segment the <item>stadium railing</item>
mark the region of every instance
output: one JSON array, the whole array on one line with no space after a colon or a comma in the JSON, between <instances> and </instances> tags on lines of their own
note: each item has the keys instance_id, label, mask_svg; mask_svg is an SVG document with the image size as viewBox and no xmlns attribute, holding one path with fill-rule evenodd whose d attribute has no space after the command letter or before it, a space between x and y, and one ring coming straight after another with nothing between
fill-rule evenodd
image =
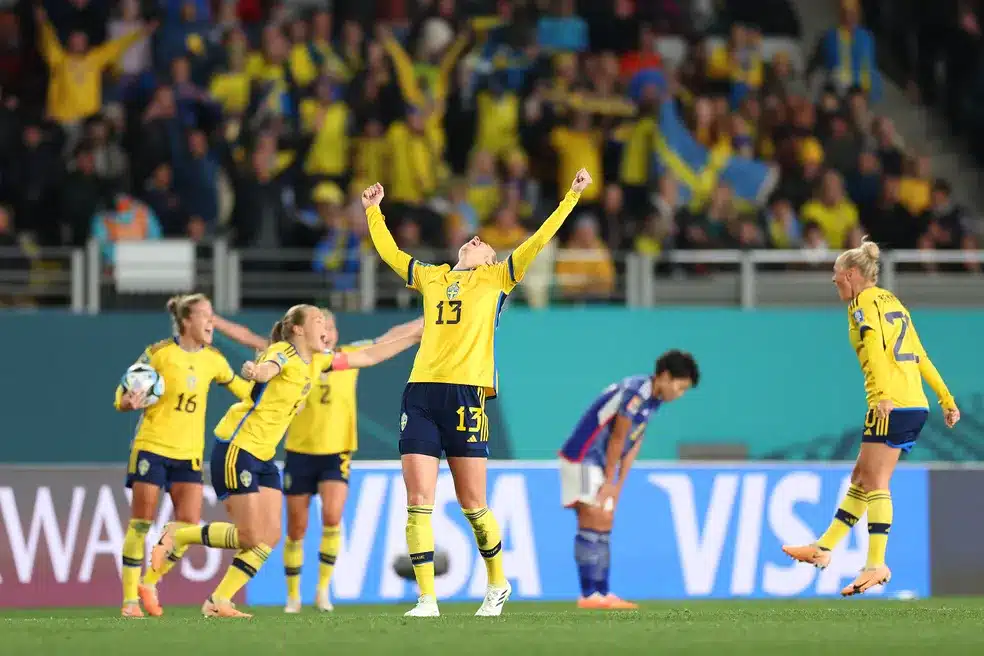
<instances>
[{"instance_id":1,"label":"stadium railing","mask_svg":"<svg viewBox=\"0 0 984 656\"><path fill-rule=\"evenodd\" d=\"M294 303L313 302L339 310L365 312L384 307L406 308L419 306L419 295L405 288L372 251L364 252L356 273L346 274L313 271L311 251L300 249L233 249L222 239L197 247L188 288L120 291L112 268L104 263L98 243L92 242L84 249L43 249L26 254L18 248L0 248L0 305L39 305L92 313L110 309L160 309L164 296L194 289L211 295L218 311L229 313L252 307L280 308ZM837 254L833 251L778 250L703 250L669 252L657 257L628 253L614 253L614 289L610 295L589 301L636 307L652 307L665 305L763 307L836 305L838 301L831 288L832 266ZM932 307L984 307L984 275L966 270L972 262L984 267L984 250L971 252L903 250L883 253L881 284L899 293L910 304ZM566 257L563 251L547 250L520 287L519 299L534 306L578 303L586 300L564 298L555 266ZM423 262L448 260L446 252L414 252ZM146 262L148 276L161 264Z\"/></svg>"},{"instance_id":2,"label":"stadium railing","mask_svg":"<svg viewBox=\"0 0 984 656\"><path fill-rule=\"evenodd\" d=\"M79 314L85 310L85 254L82 248L48 248L26 249L19 247L0 247L0 306L28 307L37 305L69 308Z\"/></svg>"}]
</instances>

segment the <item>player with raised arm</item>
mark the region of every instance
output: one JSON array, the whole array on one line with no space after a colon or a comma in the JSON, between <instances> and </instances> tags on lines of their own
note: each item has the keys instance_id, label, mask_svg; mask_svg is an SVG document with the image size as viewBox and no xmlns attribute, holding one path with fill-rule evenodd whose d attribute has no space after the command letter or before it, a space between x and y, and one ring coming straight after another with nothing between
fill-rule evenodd
<instances>
[{"instance_id":1,"label":"player with raised arm","mask_svg":"<svg viewBox=\"0 0 984 656\"><path fill-rule=\"evenodd\" d=\"M901 452L908 452L914 445L928 417L928 402L922 383L923 378L934 391L943 410L946 425L951 428L960 420L960 413L951 394L920 341L908 310L893 293L877 286L880 250L875 243L864 240L860 246L843 252L835 263L833 280L841 300L848 302L849 340L858 357L864 378L867 406L859 456L851 476L851 484L828 529L814 544L803 546L784 546L782 550L795 559L823 569L829 565L832 551L867 511L869 544L866 566L854 580L840 592L845 596L855 595L890 580L891 573L885 562L888 537L893 520L893 507L889 484Z\"/></svg>"},{"instance_id":2,"label":"player with raised arm","mask_svg":"<svg viewBox=\"0 0 984 656\"><path fill-rule=\"evenodd\" d=\"M699 382L699 369L692 355L678 350L670 350L657 359L654 374L631 376L607 387L582 416L560 451L560 468L562 505L577 512L577 528L574 551L582 591L577 606L584 609L630 610L638 608L636 604L622 600L611 592L609 586L610 558L610 539L615 508L628 473L639 452L650 417L664 403L676 400Z\"/></svg>"},{"instance_id":3,"label":"player with raised arm","mask_svg":"<svg viewBox=\"0 0 984 656\"><path fill-rule=\"evenodd\" d=\"M582 191L592 182L590 175L583 169L578 172L564 200L532 236L518 246L504 262L497 262L495 251L476 236L460 248L455 267L425 265L398 248L379 208L385 189L378 183L366 189L362 197L368 221L370 236L381 258L412 288L422 293L424 309L423 339L402 398L400 452L408 505L407 536L408 548L420 594L416 606L405 614L414 617L435 617L440 615L434 588L434 536L431 521L441 454L446 456L454 480L457 499L476 536L477 546L486 564L488 579L486 594L477 616L499 616L512 590L503 571L500 528L488 507L486 485L489 434L484 402L497 394L498 381L492 342L506 296L521 281L536 256L553 237L576 205Z\"/></svg>"},{"instance_id":4,"label":"player with raised arm","mask_svg":"<svg viewBox=\"0 0 984 656\"><path fill-rule=\"evenodd\" d=\"M154 405L146 407L143 394L117 387L114 407L120 411L142 410L131 448L125 485L132 490L131 514L122 548L123 617L143 617L140 602L150 616L160 616L163 612L157 597L156 584L180 559L185 550L177 550L159 571L147 571L141 583L140 574L143 567L147 534L157 511L160 491L168 492L173 503L175 526L197 526L201 519L205 422L207 398L212 381L225 386L239 398L249 398L249 384L235 374L224 356L212 346L214 313L209 298L202 293L172 297L166 305L172 319L173 337L148 346L137 361L153 367L165 382L165 392Z\"/></svg>"},{"instance_id":5,"label":"player with raised arm","mask_svg":"<svg viewBox=\"0 0 984 656\"><path fill-rule=\"evenodd\" d=\"M361 352L345 355L324 352L325 317L317 307L297 304L272 329L270 344L256 359L243 364L243 377L253 382L249 398L232 406L215 429L216 441L212 451L210 465L211 480L218 499L223 501L233 523L215 522L199 527L181 527L170 523L152 554L152 567L157 571L180 549L192 544L238 551L227 573L201 608L206 617L250 617L235 608L232 598L262 567L281 536L282 497L280 472L274 460L276 449L319 374L327 370L366 366L405 348L410 337L373 346Z\"/></svg>"},{"instance_id":6,"label":"player with raised arm","mask_svg":"<svg viewBox=\"0 0 984 656\"><path fill-rule=\"evenodd\" d=\"M287 535L284 547L284 561L288 592L285 613L297 613L301 611L300 578L303 561L303 541L307 529L311 496L318 495L321 501L322 535L319 551L319 572L316 597L317 609L324 611L333 611L329 587L341 542L341 519L348 492L349 465L358 443L356 390L359 368L340 369L332 368L319 374L307 399L288 429L283 482L287 508ZM419 340L423 324L423 318L391 328L377 339L358 341L337 348L337 354L347 357L372 345L409 336ZM216 329L238 342L256 349L267 348L268 341L245 327L216 316ZM335 351L338 343L338 332L333 313L322 308L326 323L324 350Z\"/></svg>"}]
</instances>

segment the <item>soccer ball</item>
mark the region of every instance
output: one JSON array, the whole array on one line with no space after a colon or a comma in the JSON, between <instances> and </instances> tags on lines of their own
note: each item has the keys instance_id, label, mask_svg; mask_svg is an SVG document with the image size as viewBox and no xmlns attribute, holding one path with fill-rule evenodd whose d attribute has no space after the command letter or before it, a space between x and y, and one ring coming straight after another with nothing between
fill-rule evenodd
<instances>
[{"instance_id":1,"label":"soccer ball","mask_svg":"<svg viewBox=\"0 0 984 656\"><path fill-rule=\"evenodd\" d=\"M137 363L128 368L121 381L124 391L141 391L145 393L145 403L149 406L157 402L164 393L164 380L152 366L146 364Z\"/></svg>"}]
</instances>

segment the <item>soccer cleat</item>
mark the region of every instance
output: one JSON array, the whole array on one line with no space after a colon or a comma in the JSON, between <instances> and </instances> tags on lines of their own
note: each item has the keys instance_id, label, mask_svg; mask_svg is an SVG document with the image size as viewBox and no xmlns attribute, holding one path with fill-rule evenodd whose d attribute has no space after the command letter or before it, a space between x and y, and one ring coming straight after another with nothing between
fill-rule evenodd
<instances>
[{"instance_id":1,"label":"soccer cleat","mask_svg":"<svg viewBox=\"0 0 984 656\"><path fill-rule=\"evenodd\" d=\"M886 566L882 565L877 567L867 568L863 569L854 581L846 587L842 589L841 594L845 597L863 593L874 586L884 584L890 581L891 577L891 570Z\"/></svg>"},{"instance_id":2,"label":"soccer cleat","mask_svg":"<svg viewBox=\"0 0 984 656\"><path fill-rule=\"evenodd\" d=\"M235 604L229 601L216 601L210 596L203 604L202 609L202 614L208 618L214 617L223 618L251 618L252 615L242 612L236 609Z\"/></svg>"},{"instance_id":3,"label":"soccer cleat","mask_svg":"<svg viewBox=\"0 0 984 656\"><path fill-rule=\"evenodd\" d=\"M831 560L831 551L821 548L815 544L801 546L788 546L784 545L782 549L785 553L797 561L810 564L819 569L825 569L829 564Z\"/></svg>"},{"instance_id":4,"label":"soccer cleat","mask_svg":"<svg viewBox=\"0 0 984 656\"><path fill-rule=\"evenodd\" d=\"M302 608L302 601L298 598L288 598L286 604L284 608L284 612L288 614L297 614L301 612Z\"/></svg>"},{"instance_id":5,"label":"soccer cleat","mask_svg":"<svg viewBox=\"0 0 984 656\"><path fill-rule=\"evenodd\" d=\"M159 617L163 615L163 609L159 601L157 593L156 586L141 584L138 587L138 594L141 602L148 615L155 617Z\"/></svg>"},{"instance_id":6,"label":"soccer cleat","mask_svg":"<svg viewBox=\"0 0 984 656\"><path fill-rule=\"evenodd\" d=\"M608 605L607 608L614 610L638 610L638 604L624 600L613 594L609 593L605 598Z\"/></svg>"},{"instance_id":7,"label":"soccer cleat","mask_svg":"<svg viewBox=\"0 0 984 656\"><path fill-rule=\"evenodd\" d=\"M316 605L319 610L323 612L332 612L334 608L330 598L329 590L326 588L317 592Z\"/></svg>"},{"instance_id":8,"label":"soccer cleat","mask_svg":"<svg viewBox=\"0 0 984 656\"><path fill-rule=\"evenodd\" d=\"M511 593L511 586L507 581L505 586L498 586L488 585L486 594L482 604L474 616L487 617L493 617L500 616L505 602L507 601Z\"/></svg>"},{"instance_id":9,"label":"soccer cleat","mask_svg":"<svg viewBox=\"0 0 984 656\"><path fill-rule=\"evenodd\" d=\"M174 534L178 527L175 523L169 522L165 527L159 540L152 550L151 557L151 566L153 570L159 572L163 570L168 559L173 553L174 549Z\"/></svg>"},{"instance_id":10,"label":"soccer cleat","mask_svg":"<svg viewBox=\"0 0 984 656\"><path fill-rule=\"evenodd\" d=\"M577 602L578 609L593 610L605 610L610 609L610 602L608 597L596 592L587 597L580 597Z\"/></svg>"},{"instance_id":11,"label":"soccer cleat","mask_svg":"<svg viewBox=\"0 0 984 656\"><path fill-rule=\"evenodd\" d=\"M439 617L440 613L437 602L435 597L431 595L421 595L418 599L415 607L403 615L406 617Z\"/></svg>"},{"instance_id":12,"label":"soccer cleat","mask_svg":"<svg viewBox=\"0 0 984 656\"><path fill-rule=\"evenodd\" d=\"M140 608L139 604L133 603L124 605L121 609L121 617L126 618L144 618L144 615Z\"/></svg>"}]
</instances>

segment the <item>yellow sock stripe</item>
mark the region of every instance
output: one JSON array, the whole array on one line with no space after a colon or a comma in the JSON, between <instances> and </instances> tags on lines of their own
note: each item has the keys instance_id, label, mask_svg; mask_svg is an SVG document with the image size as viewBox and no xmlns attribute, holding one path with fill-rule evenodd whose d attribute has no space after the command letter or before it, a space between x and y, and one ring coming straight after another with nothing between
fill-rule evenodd
<instances>
[{"instance_id":1,"label":"yellow sock stripe","mask_svg":"<svg viewBox=\"0 0 984 656\"><path fill-rule=\"evenodd\" d=\"M474 521L479 519L489 512L489 508L485 507L484 508L463 510L463 513L469 520Z\"/></svg>"},{"instance_id":2,"label":"yellow sock stripe","mask_svg":"<svg viewBox=\"0 0 984 656\"><path fill-rule=\"evenodd\" d=\"M341 526L323 526L322 535L324 537L333 537L340 534L341 530Z\"/></svg>"},{"instance_id":3,"label":"yellow sock stripe","mask_svg":"<svg viewBox=\"0 0 984 656\"><path fill-rule=\"evenodd\" d=\"M413 505L407 507L408 514L422 514L429 515L433 513L433 506L429 505Z\"/></svg>"},{"instance_id":4,"label":"yellow sock stripe","mask_svg":"<svg viewBox=\"0 0 984 656\"><path fill-rule=\"evenodd\" d=\"M858 488L852 486L847 490L846 496L862 502L867 502L868 498L866 494Z\"/></svg>"}]
</instances>

